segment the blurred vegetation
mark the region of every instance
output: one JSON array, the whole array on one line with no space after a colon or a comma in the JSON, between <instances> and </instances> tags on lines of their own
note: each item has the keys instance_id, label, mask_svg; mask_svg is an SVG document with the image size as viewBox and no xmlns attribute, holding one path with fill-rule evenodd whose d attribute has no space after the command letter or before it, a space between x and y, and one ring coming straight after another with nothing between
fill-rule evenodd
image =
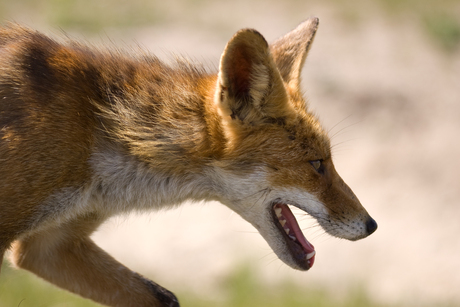
<instances>
[{"instance_id":1,"label":"blurred vegetation","mask_svg":"<svg viewBox=\"0 0 460 307\"><path fill-rule=\"evenodd\" d=\"M73 29L84 32L99 32L109 28L133 28L143 26L151 26L159 23L184 21L185 23L200 22L207 18L214 18L214 22L233 22L240 16L228 16L227 11L231 8L249 9L248 2L234 1L230 3L222 0L220 6L214 0L186 0L170 1L148 0L133 0L129 1L119 0L81 0L77 1L57 0L0 0L0 18L4 20L20 20L25 16L29 16L30 22L40 22L67 29ZM321 1L321 5L331 7L346 21L366 26L367 19L377 12L385 14L389 20L402 23L414 22L440 47L449 52L458 51L460 47L460 0L364 0L349 1L335 0L287 0L282 2L294 16L300 6L304 7ZM267 1L261 0L251 0L251 7L267 6Z\"/></svg>"},{"instance_id":2,"label":"blurred vegetation","mask_svg":"<svg viewBox=\"0 0 460 307\"><path fill-rule=\"evenodd\" d=\"M180 297L183 307L253 307L257 306L270 307L303 307L307 306L324 307L378 307L383 306L374 301L361 289L350 289L349 293L343 297L333 297L323 289L317 288L312 288L311 286L303 287L287 281L283 283L269 286L265 284L256 278L257 274L251 271L249 267L244 266L234 272L223 281L222 286L225 290L224 299L219 301L213 301L205 302L192 295L185 294Z\"/></svg>"},{"instance_id":3,"label":"blurred vegetation","mask_svg":"<svg viewBox=\"0 0 460 307\"><path fill-rule=\"evenodd\" d=\"M414 15L416 20L438 45L447 51L452 52L460 49L460 1L456 0L377 0L383 3L388 12L398 14L399 16L406 15Z\"/></svg>"},{"instance_id":4,"label":"blurred vegetation","mask_svg":"<svg viewBox=\"0 0 460 307\"><path fill-rule=\"evenodd\" d=\"M13 269L9 266L8 262L4 260L0 277L0 307L60 307L92 307L101 306L57 288L26 271Z\"/></svg>"},{"instance_id":5,"label":"blurred vegetation","mask_svg":"<svg viewBox=\"0 0 460 307\"><path fill-rule=\"evenodd\" d=\"M443 13L439 13L425 17L425 26L429 34L446 50L450 52L456 51L460 49L460 18L451 14Z\"/></svg>"},{"instance_id":6,"label":"blurred vegetation","mask_svg":"<svg viewBox=\"0 0 460 307\"><path fill-rule=\"evenodd\" d=\"M273 286L269 286L257 280L256 275L247 267L243 267L222 280L219 284L223 294L212 300L208 298L199 297L195 294L190 292L171 289L178 297L183 307L253 307L257 306L272 307L297 307L304 306L327 307L331 306L338 307L383 307L370 299L366 293L359 289L352 289L345 298L332 298L322 289L301 288L293 283L287 282ZM84 299L57 288L46 282L23 270L15 270L9 267L8 263L4 263L1 274L0 283L0 307L35 307L39 306L56 307L95 307L100 305Z\"/></svg>"},{"instance_id":7,"label":"blurred vegetation","mask_svg":"<svg viewBox=\"0 0 460 307\"><path fill-rule=\"evenodd\" d=\"M334 8L338 9L341 15L350 21L356 23L362 20L361 25L365 26L367 22L366 18L373 18L373 12L368 8L384 13L387 19L393 22L400 23L414 23L426 34L432 39L432 41L445 51L450 52L454 52L460 50L460 1L456 0L375 0L371 1L361 0L353 1L327 0L334 2Z\"/></svg>"},{"instance_id":8,"label":"blurred vegetation","mask_svg":"<svg viewBox=\"0 0 460 307\"><path fill-rule=\"evenodd\" d=\"M20 18L26 15L31 16L31 21L45 22L53 25L65 28L71 28L88 32L95 32L100 31L107 27L133 27L145 25L152 25L161 20L160 10L157 9L159 3L154 1L140 0L125 1L123 0L104 0L100 1L84 0L75 1L59 0L20 0L16 1L0 0L0 17L7 20Z\"/></svg>"}]
</instances>

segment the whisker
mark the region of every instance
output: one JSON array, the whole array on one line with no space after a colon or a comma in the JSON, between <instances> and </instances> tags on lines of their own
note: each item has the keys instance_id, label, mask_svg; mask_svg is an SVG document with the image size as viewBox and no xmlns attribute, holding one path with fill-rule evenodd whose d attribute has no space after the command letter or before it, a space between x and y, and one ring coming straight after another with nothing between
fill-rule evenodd
<instances>
[{"instance_id":1,"label":"whisker","mask_svg":"<svg viewBox=\"0 0 460 307\"><path fill-rule=\"evenodd\" d=\"M341 120L329 129L328 130L327 132L328 134L332 132L334 128L335 128L348 119L352 116L351 114L347 116ZM332 137L331 135L331 138L335 135L335 133Z\"/></svg>"},{"instance_id":2,"label":"whisker","mask_svg":"<svg viewBox=\"0 0 460 307\"><path fill-rule=\"evenodd\" d=\"M323 243L332 239L333 237L324 232L325 233L321 233L314 236L313 239L314 241L319 243Z\"/></svg>"},{"instance_id":3,"label":"whisker","mask_svg":"<svg viewBox=\"0 0 460 307\"><path fill-rule=\"evenodd\" d=\"M260 196L256 199L258 200L253 201L251 206L248 208L251 209L255 206L261 203L261 199L263 198L262 204L263 203L266 201L266 200L268 196L271 191L271 189L267 187L267 188L262 189L252 194L246 196L246 197L239 199L239 201L241 201L246 199L251 198L260 193Z\"/></svg>"},{"instance_id":4,"label":"whisker","mask_svg":"<svg viewBox=\"0 0 460 307\"><path fill-rule=\"evenodd\" d=\"M339 130L331 136L330 137L331 141L332 140L342 134L350 128L358 124L360 122L356 122L356 123L351 124Z\"/></svg>"},{"instance_id":5,"label":"whisker","mask_svg":"<svg viewBox=\"0 0 460 307\"><path fill-rule=\"evenodd\" d=\"M275 253L271 253L272 256L274 256L273 259L268 262L267 265L271 265L272 264L278 260L280 259L276 256L276 255Z\"/></svg>"},{"instance_id":6,"label":"whisker","mask_svg":"<svg viewBox=\"0 0 460 307\"><path fill-rule=\"evenodd\" d=\"M331 140L333 140L340 136L342 134L349 129L349 128L354 126L361 122L362 121L357 121L353 123L352 123L333 133L330 137ZM330 133L337 127L351 117L351 115L350 115L346 117L333 126L332 128L328 130L328 134ZM336 152L338 145L340 145L344 143L348 142L351 140L346 140L348 141L337 143L339 144L334 144L330 147L335 151L333 152Z\"/></svg>"},{"instance_id":7,"label":"whisker","mask_svg":"<svg viewBox=\"0 0 460 307\"><path fill-rule=\"evenodd\" d=\"M271 251L272 252L268 252L265 254L266 255L260 256L259 260L263 260L266 259L266 258L274 255L275 254Z\"/></svg>"},{"instance_id":8,"label":"whisker","mask_svg":"<svg viewBox=\"0 0 460 307\"><path fill-rule=\"evenodd\" d=\"M318 230L318 229L322 230L322 229L321 225L320 225L316 223L317 224L313 224L308 226L302 227L302 231L307 231Z\"/></svg>"},{"instance_id":9,"label":"whisker","mask_svg":"<svg viewBox=\"0 0 460 307\"><path fill-rule=\"evenodd\" d=\"M352 138L332 145L330 150L334 152L334 154L338 152L338 150L343 150L344 145L347 144L347 145L353 141L355 141L359 139L357 138Z\"/></svg>"}]
</instances>

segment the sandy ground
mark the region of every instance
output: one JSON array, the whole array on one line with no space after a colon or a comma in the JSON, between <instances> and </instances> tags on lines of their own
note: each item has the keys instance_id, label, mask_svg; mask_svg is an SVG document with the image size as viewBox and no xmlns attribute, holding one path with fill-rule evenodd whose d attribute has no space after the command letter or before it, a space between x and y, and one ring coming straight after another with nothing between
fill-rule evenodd
<instances>
[{"instance_id":1,"label":"sandy ground","mask_svg":"<svg viewBox=\"0 0 460 307\"><path fill-rule=\"evenodd\" d=\"M239 217L218 203L186 205L176 210L145 215L115 218L103 226L94 237L97 242L122 262L154 278L168 288L183 287L208 295L235 266L249 262L263 279L270 283L290 279L309 287L324 286L334 293L344 293L352 287L360 285L382 302L404 302L407 306L434 305L445 301L460 306L460 212L459 195L460 146L458 139L460 124L460 52L447 55L429 40L413 22L394 22L376 10L358 24L344 22L331 7L306 4L298 0L295 6L280 4L246 6L241 0L227 5L208 4L207 8L194 9L178 7L171 11L171 20L150 28L120 31L107 29L106 35L116 37L115 44L122 45L135 41L165 59L169 51L186 54L215 68L226 41L241 27L255 27L271 41L288 31L309 15L320 16L320 28L304 69L303 86L313 109L333 136L335 165L339 172L378 223L379 230L366 240L352 242L331 238L317 227L310 228L311 221L307 218L302 219L307 237L317 247L316 265L307 273L294 271L279 261L256 231Z\"/></svg>"}]
</instances>

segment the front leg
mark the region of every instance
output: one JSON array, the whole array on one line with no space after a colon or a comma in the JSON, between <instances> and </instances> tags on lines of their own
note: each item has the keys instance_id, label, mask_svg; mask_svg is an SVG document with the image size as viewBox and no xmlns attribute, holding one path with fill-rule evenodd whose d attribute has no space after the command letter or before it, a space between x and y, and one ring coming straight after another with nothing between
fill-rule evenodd
<instances>
[{"instance_id":1,"label":"front leg","mask_svg":"<svg viewBox=\"0 0 460 307\"><path fill-rule=\"evenodd\" d=\"M96 245L88 236L100 225L101 221L96 215L88 215L56 228L31 235L15 242L13 246L12 260L19 267L30 271L50 282L60 287L105 305L116 307L179 307L178 301L174 294L155 283L132 271L117 261Z\"/></svg>"}]
</instances>

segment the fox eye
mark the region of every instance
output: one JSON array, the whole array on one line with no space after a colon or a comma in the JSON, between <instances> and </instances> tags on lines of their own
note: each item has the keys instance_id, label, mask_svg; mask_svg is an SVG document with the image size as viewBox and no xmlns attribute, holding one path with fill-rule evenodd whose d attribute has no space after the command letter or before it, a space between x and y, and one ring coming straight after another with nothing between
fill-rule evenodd
<instances>
[{"instance_id":1,"label":"fox eye","mask_svg":"<svg viewBox=\"0 0 460 307\"><path fill-rule=\"evenodd\" d=\"M323 171L322 162L321 160L312 160L314 161L310 161L310 163L315 169L317 171L320 173L324 172Z\"/></svg>"}]
</instances>

